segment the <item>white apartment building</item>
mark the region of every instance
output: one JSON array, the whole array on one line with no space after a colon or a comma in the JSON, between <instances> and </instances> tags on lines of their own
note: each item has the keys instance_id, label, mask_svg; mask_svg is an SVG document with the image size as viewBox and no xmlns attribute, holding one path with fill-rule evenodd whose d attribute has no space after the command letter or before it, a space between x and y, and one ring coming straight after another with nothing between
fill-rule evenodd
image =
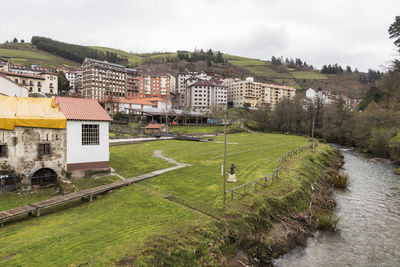
<instances>
[{"instance_id":1,"label":"white apartment building","mask_svg":"<svg viewBox=\"0 0 400 267\"><path fill-rule=\"evenodd\" d=\"M80 92L82 90L83 76L83 71L66 71L65 74L66 78L69 82L70 87L76 92Z\"/></svg>"},{"instance_id":2,"label":"white apartment building","mask_svg":"<svg viewBox=\"0 0 400 267\"><path fill-rule=\"evenodd\" d=\"M224 85L216 83L212 81L203 80L199 79L195 80L193 77L190 84L186 87L185 100L185 107L190 110L199 112L204 113L211 113L215 112L219 110L227 110L227 87Z\"/></svg>"},{"instance_id":3,"label":"white apartment building","mask_svg":"<svg viewBox=\"0 0 400 267\"><path fill-rule=\"evenodd\" d=\"M228 89L228 105L235 107L243 107L245 103L249 103L251 107L256 107L263 104L270 104L272 109L280 101L286 98L294 98L296 90L294 88L283 86L278 85L255 82L253 77L248 77L245 81L237 79L225 79L224 82Z\"/></svg>"},{"instance_id":4,"label":"white apartment building","mask_svg":"<svg viewBox=\"0 0 400 267\"><path fill-rule=\"evenodd\" d=\"M83 70L82 89L82 96L87 98L98 99L103 99L111 97L118 98L123 98L126 96L127 88L127 76L125 67L121 65L93 59L86 58L82 66Z\"/></svg>"},{"instance_id":5,"label":"white apartment building","mask_svg":"<svg viewBox=\"0 0 400 267\"><path fill-rule=\"evenodd\" d=\"M188 106L187 101L187 97L186 88L190 85L199 80L213 81L218 84L222 83L222 76L218 75L214 73L198 72L185 71L178 74L178 78L177 81L178 85L177 89L175 93L179 95L179 105L182 107Z\"/></svg>"},{"instance_id":6,"label":"white apartment building","mask_svg":"<svg viewBox=\"0 0 400 267\"><path fill-rule=\"evenodd\" d=\"M21 73L7 72L0 72L0 74L19 85L23 87L28 89L28 94L36 93L50 95L58 95L58 78L57 74L49 72L44 72L37 75L33 75Z\"/></svg>"}]
</instances>

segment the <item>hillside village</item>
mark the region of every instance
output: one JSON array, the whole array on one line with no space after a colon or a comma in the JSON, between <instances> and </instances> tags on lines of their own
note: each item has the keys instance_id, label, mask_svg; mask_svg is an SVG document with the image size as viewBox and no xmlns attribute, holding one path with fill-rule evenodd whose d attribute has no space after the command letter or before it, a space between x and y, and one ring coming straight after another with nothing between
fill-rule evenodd
<instances>
[{"instance_id":1,"label":"hillside village","mask_svg":"<svg viewBox=\"0 0 400 267\"><path fill-rule=\"evenodd\" d=\"M358 0L346 5L319 1L184 1L70 1L42 4L35 1L21 0L2 2L0 53L0 267L29 266L97 266L162 267L211 266L242 267L278 266L398 266L400 261L400 31L399 1L368 3Z\"/></svg>"},{"instance_id":2,"label":"hillside village","mask_svg":"<svg viewBox=\"0 0 400 267\"><path fill-rule=\"evenodd\" d=\"M20 183L29 189L33 186L43 186L56 183L57 177L84 177L90 172L109 168L108 159L109 138L114 138L115 133L120 137L126 135L143 136L169 132L168 126L187 125L217 125L222 123L219 115L229 109L242 108L254 110L267 106L272 110L282 101L295 99L297 90L293 87L258 81L253 76L244 79L225 77L214 72L184 70L175 76L165 72L159 72L149 69L126 67L120 64L89 58L85 58L80 68L68 69L62 66L54 70L35 64L27 67L17 64L11 64L6 58L0 58L0 95L4 106L16 112L6 117L9 122L2 125L2 160L14 174L5 180L3 187L8 189L19 188L14 175L21 175L22 179ZM325 90L309 88L302 100L305 110L310 103L314 105L319 101L325 105L333 104L340 97L349 108L356 108L359 102L344 95L337 95ZM118 117L125 116L131 121L142 123L142 129L116 124L108 125L112 116L118 124ZM60 74L65 75L70 87L68 93L58 89ZM39 145L37 152L40 160L35 162L36 149L31 158L25 157L25 164L19 164L26 153L31 154L31 148ZM32 117L32 122L19 123L21 115ZM62 128L54 122L55 117L64 120ZM184 56L187 60L191 60L190 54L185 51ZM223 62L222 54L218 52L218 60ZM94 154L92 145L99 146ZM41 107L37 112L33 110L36 106ZM75 138L82 138L81 142L76 142ZM69 144L63 148L64 143ZM22 150L17 149L22 145Z\"/></svg>"}]
</instances>

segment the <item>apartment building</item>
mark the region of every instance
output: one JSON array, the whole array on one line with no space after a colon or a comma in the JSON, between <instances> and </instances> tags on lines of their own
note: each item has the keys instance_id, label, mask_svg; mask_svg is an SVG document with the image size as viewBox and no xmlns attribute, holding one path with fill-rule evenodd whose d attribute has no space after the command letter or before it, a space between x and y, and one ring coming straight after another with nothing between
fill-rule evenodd
<instances>
[{"instance_id":1,"label":"apartment building","mask_svg":"<svg viewBox=\"0 0 400 267\"><path fill-rule=\"evenodd\" d=\"M176 78L171 75L167 73L145 72L143 71L138 73L139 79L139 85L138 89L139 93L138 96L139 98L156 97L160 97L169 101L171 92L175 91Z\"/></svg>"},{"instance_id":2,"label":"apartment building","mask_svg":"<svg viewBox=\"0 0 400 267\"><path fill-rule=\"evenodd\" d=\"M138 97L139 93L139 77L138 73L136 69L126 68L127 76L127 98L134 98Z\"/></svg>"},{"instance_id":3,"label":"apartment building","mask_svg":"<svg viewBox=\"0 0 400 267\"><path fill-rule=\"evenodd\" d=\"M185 93L185 105L186 109L203 113L213 113L220 110L227 110L227 88L225 85L217 83L212 81L190 78L191 82L186 88Z\"/></svg>"},{"instance_id":4,"label":"apartment building","mask_svg":"<svg viewBox=\"0 0 400 267\"><path fill-rule=\"evenodd\" d=\"M81 92L83 84L83 71L79 71L75 70L76 71L66 71L65 74L66 78L69 82L69 84L72 90L73 90L76 92Z\"/></svg>"},{"instance_id":5,"label":"apartment building","mask_svg":"<svg viewBox=\"0 0 400 267\"><path fill-rule=\"evenodd\" d=\"M3 71L8 72L9 70L9 62L7 60L0 58L0 71Z\"/></svg>"},{"instance_id":6,"label":"apartment building","mask_svg":"<svg viewBox=\"0 0 400 267\"><path fill-rule=\"evenodd\" d=\"M224 84L228 87L228 105L234 107L243 107L246 102L252 107L256 107L263 104L270 104L272 109L280 101L286 98L294 98L296 90L293 88L285 86L255 82L253 77L248 77L245 81L237 79L228 79L224 80Z\"/></svg>"},{"instance_id":7,"label":"apartment building","mask_svg":"<svg viewBox=\"0 0 400 267\"><path fill-rule=\"evenodd\" d=\"M29 94L35 93L51 95L58 95L58 78L57 74L49 72L40 73L39 75L35 75L20 73L11 72L7 72L3 71L0 74L19 85L23 87L28 89Z\"/></svg>"},{"instance_id":8,"label":"apartment building","mask_svg":"<svg viewBox=\"0 0 400 267\"><path fill-rule=\"evenodd\" d=\"M264 99L264 103L269 103L273 109L276 105L278 103L284 99L292 99L294 98L296 93L296 89L291 87L284 86L271 84L263 84Z\"/></svg>"},{"instance_id":9,"label":"apartment building","mask_svg":"<svg viewBox=\"0 0 400 267\"><path fill-rule=\"evenodd\" d=\"M88 58L86 58L82 65L83 70L82 91L82 95L86 98L98 99L113 98L125 98L127 91L127 72L124 66L118 64L110 63L106 61L102 61Z\"/></svg>"},{"instance_id":10,"label":"apartment building","mask_svg":"<svg viewBox=\"0 0 400 267\"><path fill-rule=\"evenodd\" d=\"M198 72L186 71L178 74L178 77L177 82L178 86L176 92L179 98L179 106L181 107L185 107L189 105L186 103L188 100L186 89L189 86L199 80L212 81L217 84L221 84L222 82L222 76L218 75L214 73Z\"/></svg>"}]
</instances>

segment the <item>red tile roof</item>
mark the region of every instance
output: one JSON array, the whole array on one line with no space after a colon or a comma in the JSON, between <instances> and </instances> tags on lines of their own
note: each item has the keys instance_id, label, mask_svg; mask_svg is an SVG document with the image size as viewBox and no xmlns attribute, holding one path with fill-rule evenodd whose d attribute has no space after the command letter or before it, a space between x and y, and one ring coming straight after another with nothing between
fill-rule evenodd
<instances>
[{"instance_id":1,"label":"red tile roof","mask_svg":"<svg viewBox=\"0 0 400 267\"><path fill-rule=\"evenodd\" d=\"M166 125L164 124L150 124L146 126L145 129L158 129Z\"/></svg>"},{"instance_id":2,"label":"red tile roof","mask_svg":"<svg viewBox=\"0 0 400 267\"><path fill-rule=\"evenodd\" d=\"M99 121L109 121L113 120L110 117L97 101L93 99L89 99L66 97L56 97L55 102L61 112L63 112L67 120L76 120Z\"/></svg>"}]
</instances>

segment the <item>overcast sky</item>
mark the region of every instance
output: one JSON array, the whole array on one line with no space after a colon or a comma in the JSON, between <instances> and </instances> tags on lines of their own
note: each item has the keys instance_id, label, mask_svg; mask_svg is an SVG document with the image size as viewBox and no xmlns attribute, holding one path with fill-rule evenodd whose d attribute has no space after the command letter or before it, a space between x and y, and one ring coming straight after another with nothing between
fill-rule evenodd
<instances>
[{"instance_id":1,"label":"overcast sky","mask_svg":"<svg viewBox=\"0 0 400 267\"><path fill-rule=\"evenodd\" d=\"M392 40L388 39L387 29L394 20L396 15L400 15L400 0L365 1L361 0L290 0L137 0L40 0L32 1L15 0L1 2L0 42L10 40L14 37L28 41L34 35L44 36L71 43L112 47L134 52L190 50L197 48L210 48L231 54L269 60L271 56L298 57L320 68L323 64L338 63L344 66L349 65L365 71L369 68L378 69L389 65L396 53Z\"/></svg>"}]
</instances>

